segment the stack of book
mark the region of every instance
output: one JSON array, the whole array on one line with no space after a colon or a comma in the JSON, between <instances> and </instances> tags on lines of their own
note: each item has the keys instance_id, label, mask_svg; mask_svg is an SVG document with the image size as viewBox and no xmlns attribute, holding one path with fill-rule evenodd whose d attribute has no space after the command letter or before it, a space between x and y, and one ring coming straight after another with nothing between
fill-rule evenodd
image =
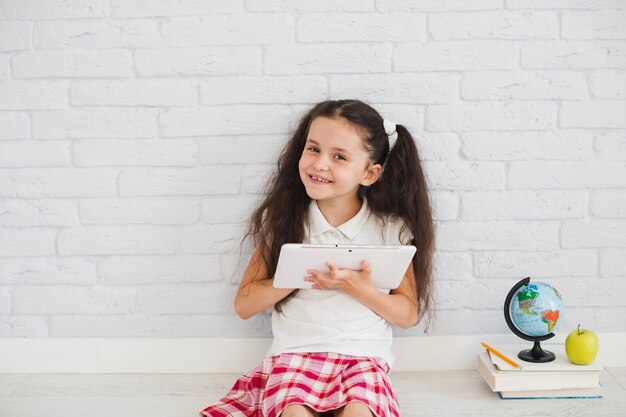
<instances>
[{"instance_id":1,"label":"stack of book","mask_svg":"<svg viewBox=\"0 0 626 417\"><path fill-rule=\"evenodd\" d=\"M603 368L597 361L589 365L576 365L568 362L563 343L547 344L541 346L555 353L556 357L555 361L544 363L533 363L523 361L517 357L518 352L529 347L517 344L513 345L501 344L492 346L496 351L507 359L504 359L486 349L479 352L478 357L478 370L493 392L498 392L501 398L506 399L539 398L602 398L602 392L600 382L600 374ZM518 365L514 366L510 362Z\"/></svg>"}]
</instances>

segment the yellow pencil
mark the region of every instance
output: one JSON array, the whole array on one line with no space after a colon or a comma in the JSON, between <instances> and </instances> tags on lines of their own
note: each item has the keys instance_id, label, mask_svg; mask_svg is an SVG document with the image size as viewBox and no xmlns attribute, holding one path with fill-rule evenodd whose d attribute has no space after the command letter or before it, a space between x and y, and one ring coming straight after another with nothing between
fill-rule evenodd
<instances>
[{"instance_id":1,"label":"yellow pencil","mask_svg":"<svg viewBox=\"0 0 626 417\"><path fill-rule=\"evenodd\" d=\"M511 365L517 368L521 367L520 366L519 364L509 358L485 343L481 342L482 346L486 348L489 351L505 361Z\"/></svg>"}]
</instances>

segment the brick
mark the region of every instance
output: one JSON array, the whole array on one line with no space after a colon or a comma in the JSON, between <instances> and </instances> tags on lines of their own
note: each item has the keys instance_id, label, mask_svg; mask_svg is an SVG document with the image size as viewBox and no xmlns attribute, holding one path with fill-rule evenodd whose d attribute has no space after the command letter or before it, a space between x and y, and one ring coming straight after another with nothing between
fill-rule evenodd
<instances>
[{"instance_id":1,"label":"brick","mask_svg":"<svg viewBox=\"0 0 626 417\"><path fill-rule=\"evenodd\" d=\"M222 164L244 164L275 163L278 159L280 152L286 144L287 139L282 135L259 135L255 136L228 136L212 137L204 139L199 142L200 156L201 163L205 165Z\"/></svg>"},{"instance_id":2,"label":"brick","mask_svg":"<svg viewBox=\"0 0 626 417\"><path fill-rule=\"evenodd\" d=\"M175 47L186 46L198 46L257 45L290 44L294 42L295 22L292 16L285 14L236 14L231 15L176 18L170 19L164 23L161 30L163 45Z\"/></svg>"},{"instance_id":3,"label":"brick","mask_svg":"<svg viewBox=\"0 0 626 417\"><path fill-rule=\"evenodd\" d=\"M533 41L525 42L521 47L521 64L523 68L538 69L569 69L567 70L606 68L626 68L626 41L612 40L590 41L562 41Z\"/></svg>"},{"instance_id":4,"label":"brick","mask_svg":"<svg viewBox=\"0 0 626 417\"><path fill-rule=\"evenodd\" d=\"M83 81L75 81L71 83L70 93L72 105L102 105L125 106L191 106L198 103L197 82L193 80L173 79L134 79L129 80Z\"/></svg>"},{"instance_id":5,"label":"brick","mask_svg":"<svg viewBox=\"0 0 626 417\"><path fill-rule=\"evenodd\" d=\"M0 111L0 126L3 126L0 130L0 139L9 139L30 138L30 117L28 113L24 112L6 112Z\"/></svg>"},{"instance_id":6,"label":"brick","mask_svg":"<svg viewBox=\"0 0 626 417\"><path fill-rule=\"evenodd\" d=\"M90 49L111 48L151 48L159 46L159 35L158 22L154 20L99 20L66 20L37 22L34 31L34 45L36 49L57 49L80 48Z\"/></svg>"},{"instance_id":7,"label":"brick","mask_svg":"<svg viewBox=\"0 0 626 417\"><path fill-rule=\"evenodd\" d=\"M320 0L313 2L306 0L245 0L245 7L247 11L256 12L308 12L331 11L335 12L339 10L342 11L365 12L370 11L371 5L369 1L355 0Z\"/></svg>"},{"instance_id":8,"label":"brick","mask_svg":"<svg viewBox=\"0 0 626 417\"><path fill-rule=\"evenodd\" d=\"M19 81L15 82L6 82L0 85L0 110L50 110L67 108L69 103L68 96L68 82L64 81Z\"/></svg>"},{"instance_id":9,"label":"brick","mask_svg":"<svg viewBox=\"0 0 626 417\"><path fill-rule=\"evenodd\" d=\"M508 291L513 284L507 280L499 279L493 280L463 281L442 280L440 281L435 281L435 289L436 295L435 304L442 309L463 309L468 308L475 309L479 309L484 312L494 308L503 302ZM464 297L450 297L449 294L464 294ZM498 309L501 315L501 309Z\"/></svg>"},{"instance_id":10,"label":"brick","mask_svg":"<svg viewBox=\"0 0 626 417\"><path fill-rule=\"evenodd\" d=\"M7 315L11 313L11 300L12 292L10 288L4 288L0 287L0 314L7 314Z\"/></svg>"},{"instance_id":11,"label":"brick","mask_svg":"<svg viewBox=\"0 0 626 417\"><path fill-rule=\"evenodd\" d=\"M177 137L211 135L244 135L257 134L261 135L272 134L284 134L288 132L288 123L291 111L289 107L281 105L224 105L226 106L179 108L173 108L162 111L160 119L161 131L162 136L167 137L173 136Z\"/></svg>"},{"instance_id":12,"label":"brick","mask_svg":"<svg viewBox=\"0 0 626 417\"><path fill-rule=\"evenodd\" d=\"M586 162L567 162L519 161L510 163L507 182L508 188L559 189L609 188L626 187L626 164L621 162L592 161Z\"/></svg>"},{"instance_id":13,"label":"brick","mask_svg":"<svg viewBox=\"0 0 626 417\"><path fill-rule=\"evenodd\" d=\"M549 2L546 2L542 0L507 0L507 7L514 9L591 9L589 10L606 8L613 9L617 9L624 8L624 3L620 0L553 0Z\"/></svg>"},{"instance_id":14,"label":"brick","mask_svg":"<svg viewBox=\"0 0 626 417\"><path fill-rule=\"evenodd\" d=\"M458 218L459 208L460 207L459 198L455 193L447 191L430 191L430 201L433 212L433 218L438 221L449 220L455 220Z\"/></svg>"},{"instance_id":15,"label":"brick","mask_svg":"<svg viewBox=\"0 0 626 417\"><path fill-rule=\"evenodd\" d=\"M0 80L5 80L9 78L10 68L9 64L10 60L10 55L7 53L0 53Z\"/></svg>"},{"instance_id":16,"label":"brick","mask_svg":"<svg viewBox=\"0 0 626 417\"><path fill-rule=\"evenodd\" d=\"M44 316L37 317L33 316L19 316L13 315L4 317L0 316L0 336L4 337L23 338L43 338L48 337L48 318Z\"/></svg>"},{"instance_id":17,"label":"brick","mask_svg":"<svg viewBox=\"0 0 626 417\"><path fill-rule=\"evenodd\" d=\"M0 51L15 51L29 49L32 47L32 22L7 21L0 21Z\"/></svg>"},{"instance_id":18,"label":"brick","mask_svg":"<svg viewBox=\"0 0 626 417\"><path fill-rule=\"evenodd\" d=\"M428 71L438 71L459 70L463 71L474 70L508 70L515 69L519 58L518 47L506 41L478 41L449 41L418 43L405 43L396 45L393 52L393 70L397 72Z\"/></svg>"},{"instance_id":19,"label":"brick","mask_svg":"<svg viewBox=\"0 0 626 417\"><path fill-rule=\"evenodd\" d=\"M602 277L622 277L626 276L626 249L605 249L600 252L600 272Z\"/></svg>"},{"instance_id":20,"label":"brick","mask_svg":"<svg viewBox=\"0 0 626 417\"><path fill-rule=\"evenodd\" d=\"M200 89L201 103L209 105L215 104L274 103L278 104L297 103L316 103L325 99L328 95L327 78L318 76L253 76L251 77L227 77L211 78L201 82Z\"/></svg>"},{"instance_id":21,"label":"brick","mask_svg":"<svg viewBox=\"0 0 626 417\"><path fill-rule=\"evenodd\" d=\"M622 248L626 247L626 241L624 237L626 234L626 220L592 220L564 222L561 229L561 245L565 248Z\"/></svg>"},{"instance_id":22,"label":"brick","mask_svg":"<svg viewBox=\"0 0 626 417\"><path fill-rule=\"evenodd\" d=\"M477 192L464 194L461 198L461 213L460 218L464 220L527 220L585 218L587 211L587 192L557 191L536 192L530 191L511 191L509 192Z\"/></svg>"},{"instance_id":23,"label":"brick","mask_svg":"<svg viewBox=\"0 0 626 417\"><path fill-rule=\"evenodd\" d=\"M0 277L0 284L7 285L23 286L28 285L55 285L59 284L78 285L90 285L94 283L96 278L96 271L95 264L89 260L65 258L53 257L48 258L28 258L0 259L0 269L3 273Z\"/></svg>"},{"instance_id":24,"label":"brick","mask_svg":"<svg viewBox=\"0 0 626 417\"><path fill-rule=\"evenodd\" d=\"M564 39L626 39L626 10L599 10L595 11L569 12L563 12L561 20L561 37Z\"/></svg>"},{"instance_id":25,"label":"brick","mask_svg":"<svg viewBox=\"0 0 626 417\"><path fill-rule=\"evenodd\" d=\"M585 323L594 323L594 330L598 332L606 332L608 333L615 332L616 323L621 323L622 319L626 314L626 308L621 307L606 307L602 308L592 307L571 307L567 306L567 312L563 318L563 323L558 324L568 331L572 331L577 328L578 324Z\"/></svg>"},{"instance_id":26,"label":"brick","mask_svg":"<svg viewBox=\"0 0 626 417\"><path fill-rule=\"evenodd\" d=\"M13 306L15 313L20 314L120 314L129 313L135 310L136 289L96 287L82 288L72 287L42 286L32 287L24 286L16 289L14 293Z\"/></svg>"},{"instance_id":27,"label":"brick","mask_svg":"<svg viewBox=\"0 0 626 417\"><path fill-rule=\"evenodd\" d=\"M108 0L68 0L60 1L38 0L3 0L0 10L0 19L19 19L34 20L59 19L101 17L103 18L108 16Z\"/></svg>"},{"instance_id":28,"label":"brick","mask_svg":"<svg viewBox=\"0 0 626 417\"><path fill-rule=\"evenodd\" d=\"M503 0L475 0L470 2L463 0L448 0L444 1L436 0L422 0L418 1L412 0L376 0L376 6L378 10L382 12L395 11L440 11L459 10L463 11L496 9L499 10L503 8Z\"/></svg>"},{"instance_id":29,"label":"brick","mask_svg":"<svg viewBox=\"0 0 626 417\"><path fill-rule=\"evenodd\" d=\"M505 180L505 165L493 162L475 163L457 162L428 162L423 165L425 170L428 184L431 189L436 190L498 190L504 188Z\"/></svg>"},{"instance_id":30,"label":"brick","mask_svg":"<svg viewBox=\"0 0 626 417\"><path fill-rule=\"evenodd\" d=\"M569 130L565 129L552 131L538 132L468 132L463 134L461 143L462 153L466 158L473 160L588 160L593 158L593 136L592 132Z\"/></svg>"},{"instance_id":31,"label":"brick","mask_svg":"<svg viewBox=\"0 0 626 417\"><path fill-rule=\"evenodd\" d=\"M596 158L610 160L626 160L626 132L606 132L596 138L595 146L596 152Z\"/></svg>"},{"instance_id":32,"label":"brick","mask_svg":"<svg viewBox=\"0 0 626 417\"><path fill-rule=\"evenodd\" d=\"M368 102L379 103L408 103L431 104L447 104L458 100L458 76L450 74L377 74L351 75L333 75L329 77L329 85L330 95L336 97L349 97L355 95Z\"/></svg>"},{"instance_id":33,"label":"brick","mask_svg":"<svg viewBox=\"0 0 626 417\"><path fill-rule=\"evenodd\" d=\"M164 284L195 283L217 282L221 280L219 256L188 256L174 255L172 256L155 256L107 257L101 260L98 265L98 274L104 284L111 285L131 285Z\"/></svg>"},{"instance_id":34,"label":"brick","mask_svg":"<svg viewBox=\"0 0 626 417\"><path fill-rule=\"evenodd\" d=\"M137 140L123 139L119 140L111 139L95 139L91 140L82 140L74 142L72 152L76 166L193 166L197 164L197 146L194 140L186 139L173 139L167 140L155 139Z\"/></svg>"},{"instance_id":35,"label":"brick","mask_svg":"<svg viewBox=\"0 0 626 417\"><path fill-rule=\"evenodd\" d=\"M118 18L153 17L164 17L186 15L192 15L205 14L209 15L218 14L225 14L241 12L243 9L241 1L229 1L225 2L217 0L195 1L197 0L161 0L157 2L149 0L111 0L111 13L113 17Z\"/></svg>"},{"instance_id":36,"label":"brick","mask_svg":"<svg viewBox=\"0 0 626 417\"><path fill-rule=\"evenodd\" d=\"M232 312L236 288L232 286L228 286L217 284L180 284L175 286L152 286L140 289L138 296L139 312L143 314L208 314L223 315Z\"/></svg>"},{"instance_id":37,"label":"brick","mask_svg":"<svg viewBox=\"0 0 626 417\"><path fill-rule=\"evenodd\" d=\"M440 223L437 229L437 248L444 248L448 251L487 250L519 250L523 251L532 250L554 250L559 248L559 224L555 222L526 222L504 221L500 222L486 221L488 222Z\"/></svg>"},{"instance_id":38,"label":"brick","mask_svg":"<svg viewBox=\"0 0 626 417\"><path fill-rule=\"evenodd\" d=\"M470 253L446 252L435 252L433 274L435 276L435 280L465 281L472 280L473 276L472 272L473 268L473 261Z\"/></svg>"},{"instance_id":39,"label":"brick","mask_svg":"<svg viewBox=\"0 0 626 417\"><path fill-rule=\"evenodd\" d=\"M169 76L192 75L226 75L230 76L238 74L260 74L262 65L262 49L258 47L214 47L212 48L190 48L147 50L139 50L135 52L135 59L137 71L140 76Z\"/></svg>"},{"instance_id":40,"label":"brick","mask_svg":"<svg viewBox=\"0 0 626 417\"><path fill-rule=\"evenodd\" d=\"M589 279L568 279L560 283L556 281L553 283L563 295L564 300L567 302L567 307L598 307L602 309L610 307L623 307L626 302L623 296L626 292L626 280L606 278L599 284L593 286L593 291L590 291L591 284ZM575 328L578 323L571 327Z\"/></svg>"},{"instance_id":41,"label":"brick","mask_svg":"<svg viewBox=\"0 0 626 417\"><path fill-rule=\"evenodd\" d=\"M420 160L430 160L441 161L454 160L458 158L460 147L460 140L457 134L445 132L435 133L420 132L414 135L413 136L420 155Z\"/></svg>"},{"instance_id":42,"label":"brick","mask_svg":"<svg viewBox=\"0 0 626 417\"><path fill-rule=\"evenodd\" d=\"M309 74L332 73L377 73L388 72L390 68L391 46L386 44L348 43L340 44L326 44L322 45L310 44L300 44L293 46L268 46L265 51L264 70L265 74Z\"/></svg>"},{"instance_id":43,"label":"brick","mask_svg":"<svg viewBox=\"0 0 626 417\"><path fill-rule=\"evenodd\" d=\"M171 254L176 252L179 240L178 233L170 227L158 226L113 226L101 227L91 226L66 229L62 230L57 237L57 248L59 254L63 256L72 255L126 255Z\"/></svg>"},{"instance_id":44,"label":"brick","mask_svg":"<svg viewBox=\"0 0 626 417\"><path fill-rule=\"evenodd\" d=\"M240 168L236 166L214 165L209 167L197 168L166 168L124 169L119 176L119 192L122 197L139 196L160 196L175 195L188 196L192 195L233 194L239 193L241 179Z\"/></svg>"},{"instance_id":45,"label":"brick","mask_svg":"<svg viewBox=\"0 0 626 417\"><path fill-rule=\"evenodd\" d=\"M496 12L457 13L433 13L429 15L428 22L429 32L434 40L464 40L487 39L506 39L517 40L540 39L557 39L559 35L558 30L559 25L557 12L526 12L498 11Z\"/></svg>"},{"instance_id":46,"label":"brick","mask_svg":"<svg viewBox=\"0 0 626 417\"><path fill-rule=\"evenodd\" d=\"M245 225L241 224L213 224L209 225L204 225L187 227L181 231L180 253L191 254L224 254L228 253L232 254L239 253L240 244L245 232Z\"/></svg>"},{"instance_id":47,"label":"brick","mask_svg":"<svg viewBox=\"0 0 626 417\"><path fill-rule=\"evenodd\" d=\"M37 78L60 77L87 77L91 78L106 77L126 77L134 75L130 51L120 50L80 51L69 51L60 50L56 51L26 51L15 56L12 61L14 78Z\"/></svg>"},{"instance_id":48,"label":"brick","mask_svg":"<svg viewBox=\"0 0 626 417\"><path fill-rule=\"evenodd\" d=\"M81 224L142 224L165 225L181 225L197 223L200 217L200 208L197 202L190 200L163 200L129 199L118 199L106 200L100 199L83 201L79 203L79 213Z\"/></svg>"},{"instance_id":49,"label":"brick","mask_svg":"<svg viewBox=\"0 0 626 417\"><path fill-rule=\"evenodd\" d=\"M589 76L589 87L592 94L595 98L614 99L626 99L626 71L605 70L593 72Z\"/></svg>"},{"instance_id":50,"label":"brick","mask_svg":"<svg viewBox=\"0 0 626 417\"><path fill-rule=\"evenodd\" d=\"M122 108L91 107L87 108L41 112L34 112L33 117L33 137L42 139L51 138L72 138L76 139L89 138L120 138L127 137L132 138L153 137L157 135L157 123L158 113L157 109L139 108L126 109Z\"/></svg>"},{"instance_id":51,"label":"brick","mask_svg":"<svg viewBox=\"0 0 626 417\"><path fill-rule=\"evenodd\" d=\"M308 13L303 15L298 19L296 28L297 32L297 40L302 43L325 42L426 42L426 14L400 13L388 13L384 14L376 13Z\"/></svg>"},{"instance_id":52,"label":"brick","mask_svg":"<svg viewBox=\"0 0 626 417\"><path fill-rule=\"evenodd\" d=\"M7 197L27 199L38 198L94 197L103 197L116 195L116 188L117 172L109 169L81 169L59 168L48 168L44 169L33 169L5 170L0 177L0 197Z\"/></svg>"},{"instance_id":53,"label":"brick","mask_svg":"<svg viewBox=\"0 0 626 417\"><path fill-rule=\"evenodd\" d=\"M554 251L530 252L479 252L474 254L476 277L481 278L513 278L520 279L531 274L533 280L541 280L546 278L563 277L578 277L593 276L597 273L598 263L598 256L594 251L575 250L558 250Z\"/></svg>"},{"instance_id":54,"label":"brick","mask_svg":"<svg viewBox=\"0 0 626 417\"><path fill-rule=\"evenodd\" d=\"M76 210L75 203L70 201L48 200L5 199L0 201L0 226L9 227L68 227L77 225L78 221Z\"/></svg>"},{"instance_id":55,"label":"brick","mask_svg":"<svg viewBox=\"0 0 626 417\"><path fill-rule=\"evenodd\" d=\"M562 103L559 114L560 126L565 127L604 128L626 128L626 102L608 101L567 102Z\"/></svg>"},{"instance_id":56,"label":"brick","mask_svg":"<svg viewBox=\"0 0 626 417\"><path fill-rule=\"evenodd\" d=\"M241 195L229 197L216 197L203 201L202 208L204 222L210 224L237 223L245 223L249 220L253 210L254 210L259 202L257 198L250 196Z\"/></svg>"},{"instance_id":57,"label":"brick","mask_svg":"<svg viewBox=\"0 0 626 417\"><path fill-rule=\"evenodd\" d=\"M437 320L433 322L431 329L438 334L483 334L504 333L509 334L509 330L503 317L501 309L484 310L484 309L455 309L451 310L437 310ZM462 316L463 320L458 319Z\"/></svg>"},{"instance_id":58,"label":"brick","mask_svg":"<svg viewBox=\"0 0 626 417\"><path fill-rule=\"evenodd\" d=\"M40 167L71 166L70 145L65 142L45 142L25 140L19 141L4 141L0 142L0 167L13 167L17 168L24 167Z\"/></svg>"},{"instance_id":59,"label":"brick","mask_svg":"<svg viewBox=\"0 0 626 417\"><path fill-rule=\"evenodd\" d=\"M243 168L242 177L242 190L244 193L261 194L268 184L272 175L276 169L276 165L263 164L265 165L248 165Z\"/></svg>"},{"instance_id":60,"label":"brick","mask_svg":"<svg viewBox=\"0 0 626 417\"><path fill-rule=\"evenodd\" d=\"M0 257L26 257L55 255L55 245L56 231L47 229L16 229L4 228L0 236Z\"/></svg>"},{"instance_id":61,"label":"brick","mask_svg":"<svg viewBox=\"0 0 626 417\"><path fill-rule=\"evenodd\" d=\"M596 190L591 194L590 203L590 212L593 217L616 218L626 218L626 190Z\"/></svg>"},{"instance_id":62,"label":"brick","mask_svg":"<svg viewBox=\"0 0 626 417\"><path fill-rule=\"evenodd\" d=\"M155 316L131 315L107 316L52 316L51 321L50 337L161 337L165 338L178 337L214 337L218 334L222 337L271 337L269 329L271 329L270 316L266 314L260 314L249 320L242 321L233 312L229 315L179 315L167 316L159 315Z\"/></svg>"},{"instance_id":63,"label":"brick","mask_svg":"<svg viewBox=\"0 0 626 417\"><path fill-rule=\"evenodd\" d=\"M552 71L513 71L511 72L491 72L469 73L462 78L461 85L461 95L464 100L553 100L575 100L587 98L587 86L584 74L574 72Z\"/></svg>"},{"instance_id":64,"label":"brick","mask_svg":"<svg viewBox=\"0 0 626 417\"><path fill-rule=\"evenodd\" d=\"M554 127L557 110L556 103L539 102L535 103L519 102L508 102L486 103L477 103L442 105L434 105L427 107L425 129L429 131L490 131L513 130L529 130L550 129Z\"/></svg>"}]
</instances>

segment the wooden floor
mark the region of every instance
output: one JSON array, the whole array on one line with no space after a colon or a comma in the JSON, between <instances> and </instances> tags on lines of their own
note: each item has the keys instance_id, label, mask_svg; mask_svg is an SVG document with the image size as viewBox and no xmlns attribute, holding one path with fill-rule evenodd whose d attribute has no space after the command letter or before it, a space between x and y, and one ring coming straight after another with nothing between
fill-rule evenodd
<instances>
[{"instance_id":1,"label":"wooden floor","mask_svg":"<svg viewBox=\"0 0 626 417\"><path fill-rule=\"evenodd\" d=\"M0 417L170 417L197 416L200 410L227 392L238 375L231 374L0 374ZM546 400L501 400L496 393L491 392L476 371L392 373L392 381L398 394L403 417L422 416L525 416L583 416L626 417L626 368L610 368L603 372L601 380L604 387L602 399Z\"/></svg>"}]
</instances>

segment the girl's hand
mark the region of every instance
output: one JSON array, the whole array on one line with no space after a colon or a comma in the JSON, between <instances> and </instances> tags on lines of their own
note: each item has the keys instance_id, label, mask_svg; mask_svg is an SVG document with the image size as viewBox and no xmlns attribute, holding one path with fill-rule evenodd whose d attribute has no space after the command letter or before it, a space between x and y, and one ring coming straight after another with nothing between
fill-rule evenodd
<instances>
[{"instance_id":1,"label":"girl's hand","mask_svg":"<svg viewBox=\"0 0 626 417\"><path fill-rule=\"evenodd\" d=\"M313 283L312 289L338 289L343 291L350 295L355 296L362 294L375 288L371 281L371 267L367 261L363 260L361 263L361 270L343 269L338 269L332 262L327 262L329 272L325 273L315 270L308 270L309 276L305 277L305 281Z\"/></svg>"}]
</instances>

